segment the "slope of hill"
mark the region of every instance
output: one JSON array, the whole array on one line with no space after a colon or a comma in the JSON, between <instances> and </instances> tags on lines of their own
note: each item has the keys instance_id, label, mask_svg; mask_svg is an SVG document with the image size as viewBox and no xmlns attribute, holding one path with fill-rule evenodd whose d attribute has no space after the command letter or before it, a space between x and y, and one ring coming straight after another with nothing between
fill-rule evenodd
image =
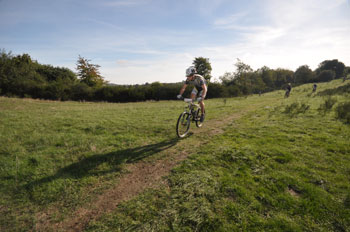
<instances>
[{"instance_id":1,"label":"slope of hill","mask_svg":"<svg viewBox=\"0 0 350 232\"><path fill-rule=\"evenodd\" d=\"M0 194L0 227L1 231L14 230L62 231L73 230L102 231L310 231L346 231L350 229L350 126L337 118L335 109L348 99L349 93L332 96L332 106L325 104L330 98L311 93L312 85L308 84L293 89L290 98L284 100L282 91L244 98L207 100L207 118L204 129L192 128L192 135L179 141L175 137L175 123L184 103L172 101L118 104L37 101L24 99L0 98L0 141L1 145ZM318 91L337 88L347 84L337 80L332 82L319 84Z\"/></svg>"}]
</instances>

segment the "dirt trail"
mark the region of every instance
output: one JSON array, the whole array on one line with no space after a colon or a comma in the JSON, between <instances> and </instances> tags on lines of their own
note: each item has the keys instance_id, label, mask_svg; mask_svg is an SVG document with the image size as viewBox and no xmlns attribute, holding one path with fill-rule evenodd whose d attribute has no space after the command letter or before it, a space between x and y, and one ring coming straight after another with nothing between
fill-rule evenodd
<instances>
[{"instance_id":1,"label":"dirt trail","mask_svg":"<svg viewBox=\"0 0 350 232\"><path fill-rule=\"evenodd\" d=\"M37 216L37 222L35 227L36 231L83 231L90 221L97 219L106 213L113 211L120 202L129 200L142 192L148 188L155 188L166 184L163 177L167 176L175 166L185 159L201 145L208 142L210 137L222 133L224 128L235 120L242 116L245 112L239 112L221 120L215 119L210 121L206 121L203 127L198 129L193 125L192 131L194 136L201 136L197 143L189 145L183 149L186 144L186 139L182 139L173 146L160 152L165 154L161 159L149 162L141 161L126 165L127 173L121 176L117 185L101 194L96 200L86 205L79 208L63 221L57 223L50 221L51 215L55 210L49 210Z\"/></svg>"}]
</instances>

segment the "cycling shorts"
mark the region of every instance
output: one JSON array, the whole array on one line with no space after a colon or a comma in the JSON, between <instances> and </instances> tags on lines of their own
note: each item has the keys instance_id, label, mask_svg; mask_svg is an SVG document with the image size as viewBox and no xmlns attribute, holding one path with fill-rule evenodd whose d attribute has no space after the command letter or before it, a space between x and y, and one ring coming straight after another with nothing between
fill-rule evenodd
<instances>
[{"instance_id":1,"label":"cycling shorts","mask_svg":"<svg viewBox=\"0 0 350 232\"><path fill-rule=\"evenodd\" d=\"M194 87L191 93L192 94L193 94L199 97L202 97L203 90L202 89L199 93L198 90L195 88ZM206 94L203 98L203 101L204 99L206 96Z\"/></svg>"}]
</instances>

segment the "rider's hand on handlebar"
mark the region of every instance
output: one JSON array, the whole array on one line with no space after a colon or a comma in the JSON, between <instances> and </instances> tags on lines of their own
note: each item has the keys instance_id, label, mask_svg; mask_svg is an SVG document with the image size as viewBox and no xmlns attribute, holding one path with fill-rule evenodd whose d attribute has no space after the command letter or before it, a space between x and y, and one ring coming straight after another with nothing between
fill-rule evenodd
<instances>
[{"instance_id":1,"label":"rider's hand on handlebar","mask_svg":"<svg viewBox=\"0 0 350 232\"><path fill-rule=\"evenodd\" d=\"M178 94L180 95L177 95L177 99L183 99L182 95Z\"/></svg>"}]
</instances>

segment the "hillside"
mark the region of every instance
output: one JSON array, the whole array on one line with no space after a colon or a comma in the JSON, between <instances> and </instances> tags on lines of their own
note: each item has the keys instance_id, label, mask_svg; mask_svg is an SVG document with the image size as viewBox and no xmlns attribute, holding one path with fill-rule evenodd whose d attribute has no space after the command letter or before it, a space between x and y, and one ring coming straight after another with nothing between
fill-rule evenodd
<instances>
[{"instance_id":1,"label":"hillside","mask_svg":"<svg viewBox=\"0 0 350 232\"><path fill-rule=\"evenodd\" d=\"M204 127L199 129L193 126L189 137L179 140L175 136L175 123L185 104L179 101L167 101L117 104L44 101L26 99L0 98L0 215L0 231L234 231L350 231L350 127L346 118L346 107L335 110L345 102L349 102L348 81L335 80L327 83L319 83L317 93L312 93L312 84L303 85L293 89L289 98L283 98L284 92L279 91L242 98L214 99L206 101L207 116Z\"/></svg>"}]
</instances>

